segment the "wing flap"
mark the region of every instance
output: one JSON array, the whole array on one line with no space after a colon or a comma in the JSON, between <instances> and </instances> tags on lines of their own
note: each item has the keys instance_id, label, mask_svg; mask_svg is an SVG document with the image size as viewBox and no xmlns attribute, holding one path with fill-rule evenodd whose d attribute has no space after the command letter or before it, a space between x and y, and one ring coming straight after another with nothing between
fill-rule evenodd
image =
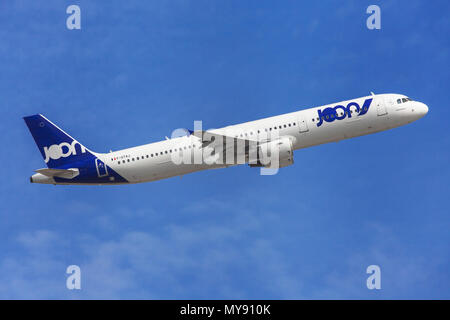
<instances>
[{"instance_id":1,"label":"wing flap","mask_svg":"<svg viewBox=\"0 0 450 320\"><path fill-rule=\"evenodd\" d=\"M209 131L199 131L192 131L191 134L202 142L202 149L212 149L215 151L206 159L213 163L215 160L223 161L231 158L233 162L227 164L245 163L245 159L252 147L255 148L258 143L257 139L242 138L234 136L220 134Z\"/></svg>"}]
</instances>

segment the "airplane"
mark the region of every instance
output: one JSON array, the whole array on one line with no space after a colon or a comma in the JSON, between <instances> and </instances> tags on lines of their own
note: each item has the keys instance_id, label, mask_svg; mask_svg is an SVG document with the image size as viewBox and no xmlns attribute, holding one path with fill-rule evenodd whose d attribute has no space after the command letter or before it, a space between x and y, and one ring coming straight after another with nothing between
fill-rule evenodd
<instances>
[{"instance_id":1,"label":"airplane","mask_svg":"<svg viewBox=\"0 0 450 320\"><path fill-rule=\"evenodd\" d=\"M294 164L293 151L304 148L379 132L408 124L421 118L428 113L427 105L400 94L373 94L359 98L317 107L211 130L187 130L184 135L172 137L162 141L107 153L99 153L92 151L73 138L41 114L23 117L45 161L47 168L38 169L30 178L31 183L62 185L120 185L154 181L208 169L223 168L243 164L264 169L277 169Z\"/></svg>"}]
</instances>

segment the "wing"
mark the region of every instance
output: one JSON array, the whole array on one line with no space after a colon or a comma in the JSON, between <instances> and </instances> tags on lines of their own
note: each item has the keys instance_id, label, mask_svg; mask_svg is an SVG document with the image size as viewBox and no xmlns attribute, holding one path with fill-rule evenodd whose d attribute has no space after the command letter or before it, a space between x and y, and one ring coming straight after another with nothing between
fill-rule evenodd
<instances>
[{"instance_id":1,"label":"wing","mask_svg":"<svg viewBox=\"0 0 450 320\"><path fill-rule=\"evenodd\" d=\"M214 145L222 143L227 141L234 140L235 143L245 143L251 141L257 142L255 141L257 140L248 139L244 139L236 137L214 133L210 131L206 131L202 130L203 131L195 131L191 132L192 135L198 138L202 141L202 148L207 146L214 147Z\"/></svg>"},{"instance_id":2,"label":"wing","mask_svg":"<svg viewBox=\"0 0 450 320\"><path fill-rule=\"evenodd\" d=\"M212 149L210 157L218 159L224 163L232 157L234 161L233 164L240 161L240 163L245 163L251 150L256 150L259 143L264 142L253 139L242 138L234 136L218 134L210 131L194 131L190 134L199 139L202 143L201 147L204 149Z\"/></svg>"}]
</instances>

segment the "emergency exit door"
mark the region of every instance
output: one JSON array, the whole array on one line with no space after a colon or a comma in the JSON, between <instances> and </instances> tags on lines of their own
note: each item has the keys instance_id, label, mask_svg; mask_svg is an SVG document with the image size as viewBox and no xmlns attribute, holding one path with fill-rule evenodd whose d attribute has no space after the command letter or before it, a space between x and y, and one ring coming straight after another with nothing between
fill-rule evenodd
<instances>
[{"instance_id":1,"label":"emergency exit door","mask_svg":"<svg viewBox=\"0 0 450 320\"><path fill-rule=\"evenodd\" d=\"M309 131L306 119L304 115L300 114L299 113L298 121L299 131L300 133L307 132Z\"/></svg>"}]
</instances>

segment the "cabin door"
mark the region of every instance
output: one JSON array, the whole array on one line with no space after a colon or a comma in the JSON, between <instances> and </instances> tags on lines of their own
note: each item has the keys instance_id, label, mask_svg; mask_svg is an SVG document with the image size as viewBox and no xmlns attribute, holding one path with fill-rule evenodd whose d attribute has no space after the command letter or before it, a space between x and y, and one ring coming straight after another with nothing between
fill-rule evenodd
<instances>
[{"instance_id":1,"label":"cabin door","mask_svg":"<svg viewBox=\"0 0 450 320\"><path fill-rule=\"evenodd\" d=\"M100 159L96 158L95 161L97 172L99 177L107 176L108 174L107 168L106 166Z\"/></svg>"},{"instance_id":2,"label":"cabin door","mask_svg":"<svg viewBox=\"0 0 450 320\"><path fill-rule=\"evenodd\" d=\"M378 116L382 116L387 114L387 110L386 103L382 97L377 97L376 101L377 113Z\"/></svg>"}]
</instances>

